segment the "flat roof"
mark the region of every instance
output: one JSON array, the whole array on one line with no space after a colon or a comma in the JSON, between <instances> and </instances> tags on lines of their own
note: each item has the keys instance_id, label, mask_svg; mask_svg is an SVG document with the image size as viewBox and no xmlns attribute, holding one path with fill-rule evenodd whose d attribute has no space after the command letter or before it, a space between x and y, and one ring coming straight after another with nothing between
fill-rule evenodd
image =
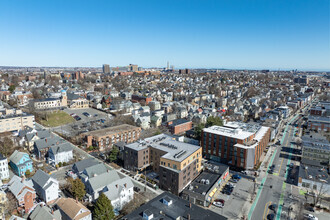
<instances>
[{"instance_id":1,"label":"flat roof","mask_svg":"<svg viewBox=\"0 0 330 220\"><path fill-rule=\"evenodd\" d=\"M184 160L188 157L193 153L201 148L202 147L182 142L176 141L174 137L165 134L161 134L146 139L129 144L128 143L125 147L138 151L152 147L162 151L166 152L168 152L161 157L163 158L180 162Z\"/></svg>"},{"instance_id":2,"label":"flat roof","mask_svg":"<svg viewBox=\"0 0 330 220\"><path fill-rule=\"evenodd\" d=\"M208 171L204 171L184 190L187 192L192 192L206 196L208 192L213 186L221 176L220 174L212 173Z\"/></svg>"},{"instance_id":3,"label":"flat roof","mask_svg":"<svg viewBox=\"0 0 330 220\"><path fill-rule=\"evenodd\" d=\"M122 124L122 125L115 126L97 130L83 133L83 135L89 135L97 137L101 137L109 135L119 133L117 132L122 132L129 131L135 129L139 129L139 127L134 126L126 124Z\"/></svg>"},{"instance_id":4,"label":"flat roof","mask_svg":"<svg viewBox=\"0 0 330 220\"><path fill-rule=\"evenodd\" d=\"M323 183L321 182L328 183L330 182L330 178L328 173L327 172L327 168L325 167L318 167L304 164L299 167L299 177L303 178L301 179L306 179L308 180Z\"/></svg>"},{"instance_id":5,"label":"flat roof","mask_svg":"<svg viewBox=\"0 0 330 220\"><path fill-rule=\"evenodd\" d=\"M188 123L192 121L189 121L185 119L177 119L175 120L169 121L173 123L169 125L171 127L176 126L182 124Z\"/></svg>"},{"instance_id":6,"label":"flat roof","mask_svg":"<svg viewBox=\"0 0 330 220\"><path fill-rule=\"evenodd\" d=\"M129 214L123 217L122 219L136 220L140 220L144 219L143 217L143 213L149 215L153 215L153 220L159 220L161 219L166 220L170 220L177 219L180 217L187 218L188 214L190 215L191 219L207 220L211 220L215 219L220 220L226 220L227 218L212 211L204 209L196 205L192 204L190 209L190 205L189 207L190 202L183 199L168 192L164 192L158 196L147 203L141 206ZM172 202L170 205L166 205L163 201L166 200L166 201L170 200Z\"/></svg>"},{"instance_id":7,"label":"flat roof","mask_svg":"<svg viewBox=\"0 0 330 220\"><path fill-rule=\"evenodd\" d=\"M258 124L252 124L237 122L229 122L225 124L223 125L225 126L213 126L208 128L204 128L203 131L207 133L210 133L233 138L242 140L247 138L255 134L254 140L257 141L261 140L265 133L268 131L269 127L265 127ZM254 143L250 143L250 145L252 144Z\"/></svg>"}]
</instances>

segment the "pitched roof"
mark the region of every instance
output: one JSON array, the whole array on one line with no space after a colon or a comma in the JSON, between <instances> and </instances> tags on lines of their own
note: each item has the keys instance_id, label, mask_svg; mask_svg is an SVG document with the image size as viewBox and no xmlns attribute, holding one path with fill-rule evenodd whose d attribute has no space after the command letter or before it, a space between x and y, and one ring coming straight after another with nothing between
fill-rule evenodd
<instances>
[{"instance_id":1,"label":"pitched roof","mask_svg":"<svg viewBox=\"0 0 330 220\"><path fill-rule=\"evenodd\" d=\"M50 150L54 153L54 155L58 153L64 152L68 152L73 150L71 146L67 141L66 143L64 143L59 145L51 146Z\"/></svg>"},{"instance_id":2,"label":"pitched roof","mask_svg":"<svg viewBox=\"0 0 330 220\"><path fill-rule=\"evenodd\" d=\"M37 171L31 179L33 180L33 182L43 188L46 188L47 187L46 184L50 178L53 182L57 182L58 181L53 178L48 174L41 170L37 170Z\"/></svg>"},{"instance_id":3,"label":"pitched roof","mask_svg":"<svg viewBox=\"0 0 330 220\"><path fill-rule=\"evenodd\" d=\"M60 212L57 210L52 213L51 209L49 207L40 205L37 205L30 215L29 218L29 219L34 220L62 220Z\"/></svg>"},{"instance_id":4,"label":"pitched roof","mask_svg":"<svg viewBox=\"0 0 330 220\"><path fill-rule=\"evenodd\" d=\"M119 175L118 174L115 170L110 170L112 171L109 171L100 175L90 178L87 182L89 183L91 187L94 192L106 186L119 179L120 179Z\"/></svg>"},{"instance_id":5,"label":"pitched roof","mask_svg":"<svg viewBox=\"0 0 330 220\"><path fill-rule=\"evenodd\" d=\"M5 157L4 157L0 152L0 160L5 160L7 158Z\"/></svg>"},{"instance_id":6,"label":"pitched roof","mask_svg":"<svg viewBox=\"0 0 330 220\"><path fill-rule=\"evenodd\" d=\"M99 163L96 159L92 158L88 158L77 162L73 165L73 169L77 169L75 170L80 173L81 172L86 168L94 165Z\"/></svg>"},{"instance_id":7,"label":"pitched roof","mask_svg":"<svg viewBox=\"0 0 330 220\"><path fill-rule=\"evenodd\" d=\"M14 195L17 198L19 194L22 190L24 187L28 187L32 189L34 192L33 184L31 180L23 180L22 182L22 178L21 178L17 176L15 174L9 182L9 189Z\"/></svg>"},{"instance_id":8,"label":"pitched roof","mask_svg":"<svg viewBox=\"0 0 330 220\"><path fill-rule=\"evenodd\" d=\"M91 214L91 212L83 205L79 202L76 202L74 199L70 198L62 198L58 200L57 205L62 212L63 212L72 219L74 220L83 218ZM81 213L82 214L77 215L82 208L85 212Z\"/></svg>"},{"instance_id":9,"label":"pitched roof","mask_svg":"<svg viewBox=\"0 0 330 220\"><path fill-rule=\"evenodd\" d=\"M57 144L63 143L63 139L62 141L59 137L55 136L56 137L47 138L36 140L34 144L35 144L36 147L39 151L45 148L50 147Z\"/></svg>"},{"instance_id":10,"label":"pitched roof","mask_svg":"<svg viewBox=\"0 0 330 220\"><path fill-rule=\"evenodd\" d=\"M112 201L116 199L120 196L120 192L125 188L132 188L134 186L133 183L129 177L126 177L122 179L119 179L113 182L107 186L108 190L104 194ZM126 183L126 187L125 186Z\"/></svg>"},{"instance_id":11,"label":"pitched roof","mask_svg":"<svg viewBox=\"0 0 330 220\"><path fill-rule=\"evenodd\" d=\"M101 164L96 164L90 167L85 168L84 173L90 178L94 177L94 175L99 175L103 173L107 172L108 169L107 169L103 163L99 163Z\"/></svg>"},{"instance_id":12,"label":"pitched roof","mask_svg":"<svg viewBox=\"0 0 330 220\"><path fill-rule=\"evenodd\" d=\"M20 152L16 150L15 150L13 154L10 156L9 160L15 164L19 164L20 161L22 157L26 155L28 156L28 154L24 152Z\"/></svg>"}]
</instances>

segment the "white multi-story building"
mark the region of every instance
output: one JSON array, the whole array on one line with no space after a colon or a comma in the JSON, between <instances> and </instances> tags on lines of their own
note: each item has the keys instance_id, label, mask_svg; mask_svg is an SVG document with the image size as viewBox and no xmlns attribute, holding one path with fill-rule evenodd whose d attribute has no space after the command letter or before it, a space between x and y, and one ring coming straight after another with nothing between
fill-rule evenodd
<instances>
[{"instance_id":1,"label":"white multi-story building","mask_svg":"<svg viewBox=\"0 0 330 220\"><path fill-rule=\"evenodd\" d=\"M0 180L7 179L9 179L9 175L8 164L7 158L5 158L0 152Z\"/></svg>"},{"instance_id":2,"label":"white multi-story building","mask_svg":"<svg viewBox=\"0 0 330 220\"><path fill-rule=\"evenodd\" d=\"M12 109L5 109L5 111L0 111L0 133L5 132L18 131L24 129L25 125L33 128L35 124L35 120L34 115L32 115L25 113L20 110Z\"/></svg>"}]
</instances>

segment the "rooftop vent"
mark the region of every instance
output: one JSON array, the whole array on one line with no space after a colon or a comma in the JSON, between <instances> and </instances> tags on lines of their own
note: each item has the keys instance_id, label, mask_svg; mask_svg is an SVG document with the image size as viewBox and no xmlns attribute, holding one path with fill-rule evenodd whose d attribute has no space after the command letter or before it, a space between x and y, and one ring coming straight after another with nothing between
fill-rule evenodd
<instances>
[{"instance_id":1,"label":"rooftop vent","mask_svg":"<svg viewBox=\"0 0 330 220\"><path fill-rule=\"evenodd\" d=\"M163 204L168 205L166 206L170 206L172 203L172 199L169 197L167 196L162 199Z\"/></svg>"},{"instance_id":2,"label":"rooftop vent","mask_svg":"<svg viewBox=\"0 0 330 220\"><path fill-rule=\"evenodd\" d=\"M153 214L150 210L146 209L143 213L143 219L144 219L148 220L153 219Z\"/></svg>"}]
</instances>

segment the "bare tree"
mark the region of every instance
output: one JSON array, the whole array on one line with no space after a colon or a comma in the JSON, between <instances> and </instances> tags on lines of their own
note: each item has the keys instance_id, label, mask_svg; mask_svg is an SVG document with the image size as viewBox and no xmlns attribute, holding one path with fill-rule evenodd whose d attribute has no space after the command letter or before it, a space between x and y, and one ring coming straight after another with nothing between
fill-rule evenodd
<instances>
[{"instance_id":1,"label":"bare tree","mask_svg":"<svg viewBox=\"0 0 330 220\"><path fill-rule=\"evenodd\" d=\"M313 206L315 206L319 203L321 202L322 198L326 195L328 191L326 187L325 188L324 183L322 183L318 191L317 189L313 190L314 193L313 198Z\"/></svg>"}]
</instances>

